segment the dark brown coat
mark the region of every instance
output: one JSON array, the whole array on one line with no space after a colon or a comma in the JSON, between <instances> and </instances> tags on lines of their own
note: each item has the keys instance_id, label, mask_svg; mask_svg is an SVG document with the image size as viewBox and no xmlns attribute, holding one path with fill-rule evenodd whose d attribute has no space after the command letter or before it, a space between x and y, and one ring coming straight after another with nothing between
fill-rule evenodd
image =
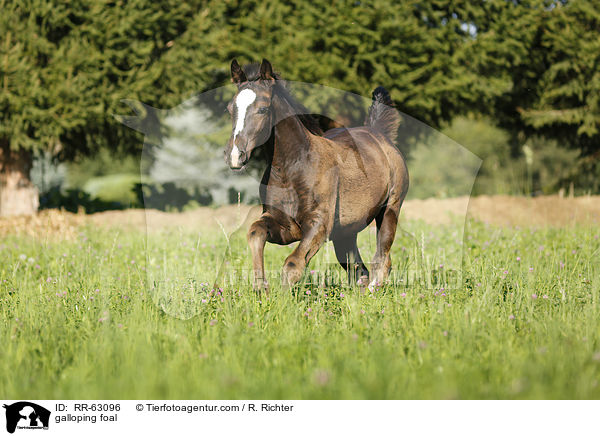
<instances>
[{"instance_id":1,"label":"dark brown coat","mask_svg":"<svg viewBox=\"0 0 600 436\"><path fill-rule=\"evenodd\" d=\"M240 169L245 165L256 147L263 145L268 147L269 163L261 184L262 216L249 228L248 239L253 258L254 282L256 289L267 288L263 257L265 242L285 245L297 241L301 242L286 259L283 269L283 283L292 286L299 281L307 264L329 237L333 241L337 259L348 272L349 279L372 287L385 281L391 268L390 249L394 240L400 208L408 190L408 173L403 156L394 145L400 119L386 90L380 86L374 91L372 104L364 127L336 128L322 134L317 123L291 97L268 62L264 59L256 75L249 78L234 59L231 66L232 81L238 86L238 92L228 107L232 116L233 130L225 151L226 160L232 169ZM377 225L377 249L372 263L373 273L371 277L359 253L356 241L358 233L371 223L374 218Z\"/></svg>"}]
</instances>

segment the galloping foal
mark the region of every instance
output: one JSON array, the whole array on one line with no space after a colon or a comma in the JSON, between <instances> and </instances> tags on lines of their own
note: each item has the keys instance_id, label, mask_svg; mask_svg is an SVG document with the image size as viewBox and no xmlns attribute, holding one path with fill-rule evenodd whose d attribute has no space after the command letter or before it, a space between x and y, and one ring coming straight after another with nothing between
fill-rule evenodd
<instances>
[{"instance_id":1,"label":"galloping foal","mask_svg":"<svg viewBox=\"0 0 600 436\"><path fill-rule=\"evenodd\" d=\"M264 272L264 248L266 242L284 245L300 241L283 265L283 283L291 286L299 281L307 264L328 238L332 240L339 263L347 270L349 279L372 288L386 279L391 268L390 250L394 240L400 208L408 190L408 173L403 156L394 145L400 120L387 91L379 86L373 93L373 99L364 127L337 128L322 132L315 120L306 109L293 99L282 81L267 60L263 60L259 68L244 71L235 59L231 65L231 77L239 89L227 107L232 117L232 133L225 150L225 159L230 168L240 170L246 165L254 149L265 145L269 162L261 183L260 196L264 213L251 226L248 233L248 242L252 253L255 289L269 289ZM372 263L373 273L370 277L357 246L357 234L374 220L377 226L377 248Z\"/></svg>"}]
</instances>

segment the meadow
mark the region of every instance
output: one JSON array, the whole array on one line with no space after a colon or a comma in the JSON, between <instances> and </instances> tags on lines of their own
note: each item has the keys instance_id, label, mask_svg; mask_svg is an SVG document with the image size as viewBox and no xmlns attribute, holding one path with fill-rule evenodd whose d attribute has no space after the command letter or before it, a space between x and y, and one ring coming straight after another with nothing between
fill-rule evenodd
<instances>
[{"instance_id":1,"label":"meadow","mask_svg":"<svg viewBox=\"0 0 600 436\"><path fill-rule=\"evenodd\" d=\"M79 216L70 227L54 232L3 231L0 242L0 398L131 399L140 398L201 399L511 399L600 399L600 287L599 283L600 227L597 222L562 225L501 225L469 217L464 235L456 235L454 222L428 223L421 219L404 218L392 253L395 281L370 293L346 284L341 268L330 261L331 248L324 248L310 266L302 287L286 291L273 279L269 296L255 294L245 273L250 260L243 239L228 236L216 226L204 232L173 226L146 232L145 227L114 223L100 226L97 220ZM276 274L291 247L266 246L266 267ZM373 230L361 233L360 244L368 259L373 249ZM224 265L223 283L214 289L209 279Z\"/></svg>"}]
</instances>

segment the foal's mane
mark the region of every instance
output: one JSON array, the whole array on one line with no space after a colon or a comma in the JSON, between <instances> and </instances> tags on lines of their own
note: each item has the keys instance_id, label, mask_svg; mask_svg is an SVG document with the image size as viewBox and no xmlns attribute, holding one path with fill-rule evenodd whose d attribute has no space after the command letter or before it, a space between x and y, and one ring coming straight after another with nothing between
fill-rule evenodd
<instances>
[{"instance_id":1,"label":"foal's mane","mask_svg":"<svg viewBox=\"0 0 600 436\"><path fill-rule=\"evenodd\" d=\"M293 110L293 112L298 118L307 130L309 130L313 135L323 136L323 131L319 125L319 121L312 115L311 115L309 110L292 96L288 88L287 82L281 78L280 73L274 72L275 83L273 92L275 93L289 104ZM248 81L257 81L260 77L260 65L255 63L243 67Z\"/></svg>"}]
</instances>

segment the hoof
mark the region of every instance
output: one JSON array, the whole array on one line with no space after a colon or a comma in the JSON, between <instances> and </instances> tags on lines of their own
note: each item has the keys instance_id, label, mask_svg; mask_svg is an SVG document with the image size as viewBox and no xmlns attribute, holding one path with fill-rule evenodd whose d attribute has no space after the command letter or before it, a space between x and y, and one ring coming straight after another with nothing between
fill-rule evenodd
<instances>
[{"instance_id":1,"label":"hoof","mask_svg":"<svg viewBox=\"0 0 600 436\"><path fill-rule=\"evenodd\" d=\"M287 289L291 288L296 285L300 281L301 275L284 275L282 281L282 286Z\"/></svg>"},{"instance_id":2,"label":"hoof","mask_svg":"<svg viewBox=\"0 0 600 436\"><path fill-rule=\"evenodd\" d=\"M254 291L258 293L265 292L268 294L269 290L269 285L267 281L265 280L255 280L253 286Z\"/></svg>"},{"instance_id":3,"label":"hoof","mask_svg":"<svg viewBox=\"0 0 600 436\"><path fill-rule=\"evenodd\" d=\"M369 283L369 284L367 288L370 292L374 292L381 284L375 279Z\"/></svg>"},{"instance_id":4,"label":"hoof","mask_svg":"<svg viewBox=\"0 0 600 436\"><path fill-rule=\"evenodd\" d=\"M290 262L284 266L282 276L283 287L291 287L298 283L301 279L303 274L303 269L297 267L297 266Z\"/></svg>"},{"instance_id":5,"label":"hoof","mask_svg":"<svg viewBox=\"0 0 600 436\"><path fill-rule=\"evenodd\" d=\"M363 275L358 279L357 284L359 287L364 288L368 285L368 281L369 277L367 275Z\"/></svg>"}]
</instances>

